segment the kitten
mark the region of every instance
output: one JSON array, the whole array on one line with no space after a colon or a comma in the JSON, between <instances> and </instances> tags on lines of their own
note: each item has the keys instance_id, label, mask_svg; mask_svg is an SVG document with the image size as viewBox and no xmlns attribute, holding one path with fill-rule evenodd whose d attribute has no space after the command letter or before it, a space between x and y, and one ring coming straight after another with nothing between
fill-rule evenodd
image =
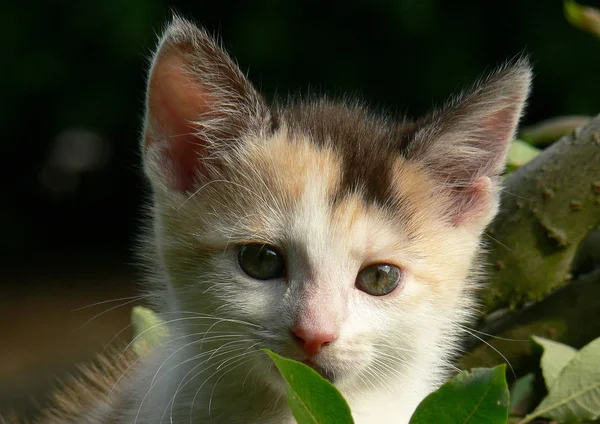
<instances>
[{"instance_id":1,"label":"kitten","mask_svg":"<svg viewBox=\"0 0 600 424\"><path fill-rule=\"evenodd\" d=\"M140 362L131 361L132 369L114 388L107 403L71 422L104 423L293 423L281 377L261 348L307 363L335 384L347 399L357 424L407 423L418 403L448 377L464 324L476 310L474 294L482 232L498 210L499 176L529 90L531 71L523 58L497 70L444 107L414 122L398 122L371 113L360 104L344 104L321 100L302 101L274 107L268 105L225 52L202 30L176 17L162 36L150 70L142 144L144 169L153 189L152 225L145 238L144 256L153 275L147 289L170 329L169 339Z\"/></svg>"}]
</instances>

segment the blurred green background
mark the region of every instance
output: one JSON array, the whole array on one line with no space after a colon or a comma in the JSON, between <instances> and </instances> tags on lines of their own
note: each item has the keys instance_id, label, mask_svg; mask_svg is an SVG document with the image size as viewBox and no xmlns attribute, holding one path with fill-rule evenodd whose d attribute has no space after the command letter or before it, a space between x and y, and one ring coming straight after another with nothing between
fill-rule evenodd
<instances>
[{"instance_id":1,"label":"blurred green background","mask_svg":"<svg viewBox=\"0 0 600 424\"><path fill-rule=\"evenodd\" d=\"M139 168L138 142L144 95L144 80L150 54L172 10L193 19L222 37L224 44L267 98L286 97L288 92L350 94L362 97L375 106L417 117L494 66L522 52L531 56L536 75L525 124L564 114L594 115L600 112L600 41L566 23L559 0L507 0L500 2L423 0L321 1L214 1L114 0L5 2L0 7L0 38L3 50L0 107L0 189L2 194L0 252L4 272L0 277L0 410L12 406L34 387L46 386L55 370L74 359L87 358L127 323L128 310L115 309L90 322L81 337L80 325L107 307L79 314L72 311L99 300L130 295L135 275L128 264L146 188ZM598 7L598 0L582 3Z\"/></svg>"}]
</instances>

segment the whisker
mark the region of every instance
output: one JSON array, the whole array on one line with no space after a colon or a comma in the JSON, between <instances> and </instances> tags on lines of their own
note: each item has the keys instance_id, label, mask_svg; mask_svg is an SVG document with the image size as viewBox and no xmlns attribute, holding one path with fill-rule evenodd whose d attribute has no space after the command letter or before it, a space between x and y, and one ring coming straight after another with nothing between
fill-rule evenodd
<instances>
[{"instance_id":1,"label":"whisker","mask_svg":"<svg viewBox=\"0 0 600 424\"><path fill-rule=\"evenodd\" d=\"M513 252L513 250L509 247L501 242L497 239L490 235L488 232L484 231L483 234L491 239L497 243L501 246L508 250L508 251Z\"/></svg>"},{"instance_id":2,"label":"whisker","mask_svg":"<svg viewBox=\"0 0 600 424\"><path fill-rule=\"evenodd\" d=\"M138 357L137 359L130 364L128 366L125 370L125 371L120 374L122 375L120 375L112 386L106 398L110 398L115 389L124 376L128 373L130 369L138 363L142 358L143 357Z\"/></svg>"},{"instance_id":3,"label":"whisker","mask_svg":"<svg viewBox=\"0 0 600 424\"><path fill-rule=\"evenodd\" d=\"M211 359L213 356L212 354L209 358L191 368L183 377L177 387L174 394L171 399L168 405L170 404L170 417L172 421L173 407L174 407L177 395L192 381L199 376L204 372L214 367L216 363L210 365L204 368L185 381L188 377L191 374L199 367L203 365ZM217 357L231 354L232 353L244 349L243 345L242 347L238 348L233 348L224 351L213 357ZM204 383L203 383L198 390L202 387ZM193 407L193 401L192 404Z\"/></svg>"},{"instance_id":4,"label":"whisker","mask_svg":"<svg viewBox=\"0 0 600 424\"><path fill-rule=\"evenodd\" d=\"M214 391L218 382L228 373L242 365L248 362L251 359L245 359L244 357L259 351L248 352L249 349L259 344L260 343L255 343L243 352L239 354L227 359L220 364L216 369L214 373L209 376L201 386L197 389L195 394L192 400L190 409L190 419L192 413L194 403L195 403L197 396L204 385L208 380L217 374L223 365L227 364L230 366L238 362L242 362L234 367L223 373L219 379L214 383L209 400L209 416L211 415L212 399L214 395ZM193 424L191 420L190 420L190 424Z\"/></svg>"},{"instance_id":5,"label":"whisker","mask_svg":"<svg viewBox=\"0 0 600 424\"><path fill-rule=\"evenodd\" d=\"M382 351L377 352L377 354L378 358L387 358L391 360L407 366L408 367L416 369L420 371L425 374L428 374L428 370L425 370L425 369L414 364L413 362L399 356L394 356Z\"/></svg>"},{"instance_id":6,"label":"whisker","mask_svg":"<svg viewBox=\"0 0 600 424\"><path fill-rule=\"evenodd\" d=\"M246 388L245 387L246 382L249 377L251 372L259 365L257 364L255 364L248 372L242 383L242 389Z\"/></svg>"},{"instance_id":7,"label":"whisker","mask_svg":"<svg viewBox=\"0 0 600 424\"><path fill-rule=\"evenodd\" d=\"M197 343L205 341L209 341L220 340L225 339L226 340L231 337L246 337L246 335L240 334L233 334L229 335L212 336L208 339L196 340L185 344L177 349L168 356L161 364L158 368L153 377L151 384L154 382L157 376L162 368L168 361L170 359L175 355L186 348ZM194 334L184 335L172 340L175 340L192 336L196 336L204 333L195 333Z\"/></svg>"},{"instance_id":8,"label":"whisker","mask_svg":"<svg viewBox=\"0 0 600 424\"><path fill-rule=\"evenodd\" d=\"M144 294L146 295L141 295L111 299L101 301L90 304L71 310L71 312L76 312L96 306L102 305L103 304L116 302L124 300L134 300L143 299L143 298L155 296L154 294Z\"/></svg>"},{"instance_id":9,"label":"whisker","mask_svg":"<svg viewBox=\"0 0 600 424\"><path fill-rule=\"evenodd\" d=\"M519 339L509 338L498 336L488 333L471 328L462 324L457 323L457 325L461 327L461 329L465 329L482 335L491 338L499 340L515 342L530 342L530 339Z\"/></svg>"},{"instance_id":10,"label":"whisker","mask_svg":"<svg viewBox=\"0 0 600 424\"><path fill-rule=\"evenodd\" d=\"M371 380L370 378L367 378L366 374L365 376L366 380L371 386L375 391L379 392L379 390ZM372 377L371 373L368 367L363 370L363 373L367 373L368 375Z\"/></svg>"},{"instance_id":11,"label":"whisker","mask_svg":"<svg viewBox=\"0 0 600 424\"><path fill-rule=\"evenodd\" d=\"M481 337L480 337L475 333L479 333L489 337L496 338L500 340L522 342L528 341L529 340L524 340L505 338L488 334L471 328L458 322L454 321L450 319L436 316L429 316L429 318L447 323L454 327L460 331L464 332L475 338L489 347L500 356L503 360L508 366L510 370L512 375L516 378L516 374L512 365L506 356L498 349Z\"/></svg>"},{"instance_id":12,"label":"whisker","mask_svg":"<svg viewBox=\"0 0 600 424\"><path fill-rule=\"evenodd\" d=\"M100 353L104 353L113 343L121 334L133 326L133 323L130 323L123 328L111 337L111 339L106 343Z\"/></svg>"},{"instance_id":13,"label":"whisker","mask_svg":"<svg viewBox=\"0 0 600 424\"><path fill-rule=\"evenodd\" d=\"M251 358L245 359L245 361L223 373L217 380L214 384L211 393L209 400L209 418L211 414L212 401L216 388L219 382L224 376L240 366L243 365L251 360ZM252 354L258 352L258 349L253 352L247 352L251 349L260 343L255 343L247 348L242 354L237 356L245 357ZM217 367L215 373L221 369L226 362L224 362ZM192 401L192 408L197 394L199 392L199 388Z\"/></svg>"},{"instance_id":14,"label":"whisker","mask_svg":"<svg viewBox=\"0 0 600 424\"><path fill-rule=\"evenodd\" d=\"M157 327L169 324L176 322L188 321L193 320L214 319L218 319L219 321L211 326L208 331L218 323L223 322L235 323L239 324L243 324L255 327L260 328L260 326L256 325L243 321L233 319L217 318L209 316L193 316L191 317L183 317L170 320L163 321L159 323L155 324L148 328L144 330L139 334L133 338L131 342L125 347L124 351L127 351L133 344L133 343L147 332L152 330Z\"/></svg>"},{"instance_id":15,"label":"whisker","mask_svg":"<svg viewBox=\"0 0 600 424\"><path fill-rule=\"evenodd\" d=\"M189 362L193 360L198 359L197 357L192 357L181 363L177 365L156 379L153 385L152 383L146 393L142 399L139 406L134 420L134 424L137 424L138 419L142 409L144 403L156 385L167 375L168 375L170 371L176 368L184 363ZM174 396L167 405L168 409L169 404L174 401ZM183 381L189 373L181 380ZM199 356L203 356L203 354ZM163 416L164 418L164 413Z\"/></svg>"},{"instance_id":16,"label":"whisker","mask_svg":"<svg viewBox=\"0 0 600 424\"><path fill-rule=\"evenodd\" d=\"M532 202L533 200L534 199L527 198L516 194L508 191L506 189L502 188L501 191L503 193L505 193L511 196L525 200Z\"/></svg>"},{"instance_id":17,"label":"whisker","mask_svg":"<svg viewBox=\"0 0 600 424\"><path fill-rule=\"evenodd\" d=\"M199 367L203 365L207 362L214 358L229 354L235 351L244 349L244 346L237 348L232 348L219 353L218 355L216 354L218 350L222 349L225 345L222 345L214 351L213 350L211 354L208 359L207 359L191 368L183 377L178 385L172 398L172 402L174 403L175 399L179 392L197 376L206 370L214 366L214 364L210 365L199 372L186 382L185 381L186 378ZM244 343L250 340L242 340L240 341L230 342L226 344L226 345L234 343ZM191 360L187 360L183 362L188 362Z\"/></svg>"},{"instance_id":18,"label":"whisker","mask_svg":"<svg viewBox=\"0 0 600 424\"><path fill-rule=\"evenodd\" d=\"M95 315L91 318L84 322L80 327L75 330L76 332L79 331L92 321L108 312L133 303L139 300L139 299L140 298L136 297L132 299L134 300L128 300L128 301L112 307L105 310Z\"/></svg>"},{"instance_id":19,"label":"whisker","mask_svg":"<svg viewBox=\"0 0 600 424\"><path fill-rule=\"evenodd\" d=\"M257 193L249 188L242 185L233 181L222 179L216 179L208 182L196 190L187 197L185 201L180 204L176 209L178 211L190 200L196 195L208 186L215 183L225 183L234 185L240 188L245 190L259 198L261 197Z\"/></svg>"},{"instance_id":20,"label":"whisker","mask_svg":"<svg viewBox=\"0 0 600 424\"><path fill-rule=\"evenodd\" d=\"M376 377L387 389L389 393L394 393L394 392L384 377L391 372L397 377L403 380L402 375L396 370L392 367L386 364L382 360L375 358L375 365L372 370ZM388 372L378 367L383 367L387 368Z\"/></svg>"},{"instance_id":21,"label":"whisker","mask_svg":"<svg viewBox=\"0 0 600 424\"><path fill-rule=\"evenodd\" d=\"M499 350L482 338L464 328L463 329L463 330L472 336L476 338L485 344L502 357L502 358L508 366L511 371L511 373L515 379L517 378L514 370L511 363L510 362Z\"/></svg>"}]
</instances>

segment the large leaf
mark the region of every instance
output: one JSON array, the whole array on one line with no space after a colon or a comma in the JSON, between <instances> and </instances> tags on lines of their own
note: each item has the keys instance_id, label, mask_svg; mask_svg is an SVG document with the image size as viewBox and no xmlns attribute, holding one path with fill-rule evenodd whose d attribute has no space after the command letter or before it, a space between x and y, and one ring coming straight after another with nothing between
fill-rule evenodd
<instances>
[{"instance_id":1,"label":"large leaf","mask_svg":"<svg viewBox=\"0 0 600 424\"><path fill-rule=\"evenodd\" d=\"M553 385L560 372L573 358L577 352L577 350L567 345L540 337L536 336L532 336L532 338L536 344L540 346L543 350L540 364L546 385L549 390Z\"/></svg>"},{"instance_id":2,"label":"large leaf","mask_svg":"<svg viewBox=\"0 0 600 424\"><path fill-rule=\"evenodd\" d=\"M282 357L267 349L263 349L271 358L279 370L286 383L287 401L298 424L350 424L354 422L348 405L335 386L311 368L299 362Z\"/></svg>"},{"instance_id":3,"label":"large leaf","mask_svg":"<svg viewBox=\"0 0 600 424\"><path fill-rule=\"evenodd\" d=\"M469 372L463 371L436 391L425 398L417 408L411 419L409 424L424 424L439 423L450 424L454 423L467 424L485 423L490 424L505 424L508 418L509 394L505 376L505 365L501 365L492 369L484 368L476 368Z\"/></svg>"},{"instance_id":4,"label":"large leaf","mask_svg":"<svg viewBox=\"0 0 600 424\"><path fill-rule=\"evenodd\" d=\"M549 393L532 413L525 418L521 423L528 423L538 416L558 421L562 424L576 423L597 420L600 416L600 337L581 349L562 370L549 390Z\"/></svg>"}]
</instances>

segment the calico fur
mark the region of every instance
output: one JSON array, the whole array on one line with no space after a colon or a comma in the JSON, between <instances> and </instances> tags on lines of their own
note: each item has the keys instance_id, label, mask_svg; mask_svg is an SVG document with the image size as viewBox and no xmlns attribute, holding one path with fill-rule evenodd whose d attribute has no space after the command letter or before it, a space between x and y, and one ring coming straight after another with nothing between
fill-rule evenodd
<instances>
[{"instance_id":1,"label":"calico fur","mask_svg":"<svg viewBox=\"0 0 600 424\"><path fill-rule=\"evenodd\" d=\"M105 403L103 395L96 396L100 414L90 418L85 406L79 416L62 422L111 423L293 423L280 376L260 348L268 348L293 359L313 361L320 372L334 382L348 400L357 424L407 423L417 404L448 377L466 325L476 310L475 290L480 274L481 233L497 212L500 174L528 93L531 73L525 58L503 66L437 111L415 121L398 121L371 113L364 105L319 99L269 106L213 38L189 22L175 17L162 36L150 70L142 144L144 168L152 188L149 224L140 252L149 274L146 290L169 329L170 337L133 367L132 374L117 384L117 406ZM244 274L237 261L238 247L251 242L275 245L287 262L284 278L259 282ZM404 275L398 288L385 296L371 296L354 286L358 273L367 266L380 263L398 266ZM289 332L299 326L309 332L328 331L333 340L309 359Z\"/></svg>"}]
</instances>

